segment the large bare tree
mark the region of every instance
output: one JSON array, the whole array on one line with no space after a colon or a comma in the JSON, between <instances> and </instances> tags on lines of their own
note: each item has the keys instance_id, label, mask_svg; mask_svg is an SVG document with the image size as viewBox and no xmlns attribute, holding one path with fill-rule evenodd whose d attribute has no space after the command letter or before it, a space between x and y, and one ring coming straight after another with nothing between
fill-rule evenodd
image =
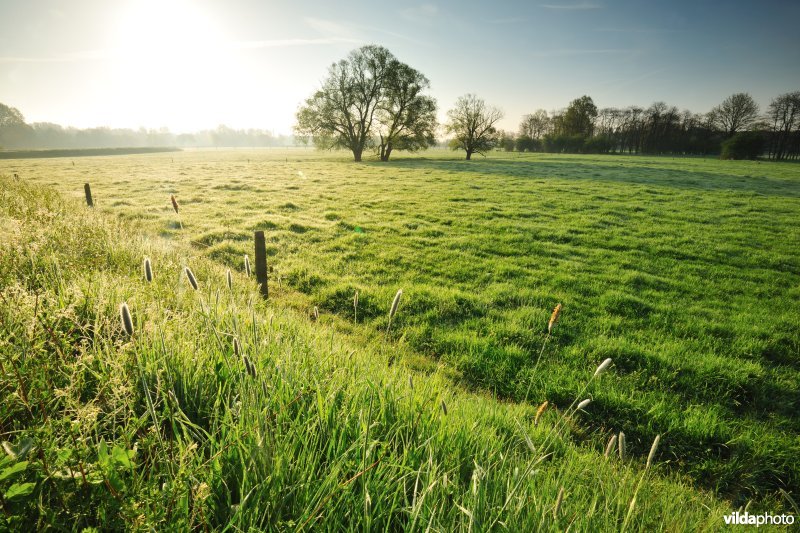
<instances>
[{"instance_id":1,"label":"large bare tree","mask_svg":"<svg viewBox=\"0 0 800 533\"><path fill-rule=\"evenodd\" d=\"M728 97L719 105L711 109L709 117L713 125L723 132L729 137L754 125L759 117L759 107L752 97L746 93L737 93Z\"/></svg>"},{"instance_id":2,"label":"large bare tree","mask_svg":"<svg viewBox=\"0 0 800 533\"><path fill-rule=\"evenodd\" d=\"M800 90L780 95L772 100L769 107L768 118L772 125L770 148L770 156L774 159L780 160L785 159L797 159L800 155Z\"/></svg>"},{"instance_id":3,"label":"large bare tree","mask_svg":"<svg viewBox=\"0 0 800 533\"><path fill-rule=\"evenodd\" d=\"M466 151L466 159L470 160L473 153L483 153L495 147L499 140L499 135L495 125L503 116L503 112L497 108L488 105L474 94L468 94L458 98L454 107L447 112L449 122L444 126L447 132L455 136L450 145L454 149L462 149Z\"/></svg>"}]
</instances>

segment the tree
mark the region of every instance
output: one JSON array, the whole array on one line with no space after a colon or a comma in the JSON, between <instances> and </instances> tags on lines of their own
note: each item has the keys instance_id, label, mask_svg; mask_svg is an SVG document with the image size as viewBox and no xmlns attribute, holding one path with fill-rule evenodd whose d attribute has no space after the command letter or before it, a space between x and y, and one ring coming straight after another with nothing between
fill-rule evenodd
<instances>
[{"instance_id":1,"label":"tree","mask_svg":"<svg viewBox=\"0 0 800 533\"><path fill-rule=\"evenodd\" d=\"M520 137L527 137L536 140L541 139L544 135L548 133L551 126L551 121L546 111L542 109L539 109L532 114L524 115L519 127L519 133Z\"/></svg>"},{"instance_id":2,"label":"tree","mask_svg":"<svg viewBox=\"0 0 800 533\"><path fill-rule=\"evenodd\" d=\"M347 58L331 65L327 78L319 89L298 109L295 130L298 135L311 138L318 148L328 149L343 148L351 150L355 161L361 161L364 150L373 146L375 130L379 130L381 159L385 161L393 149L418 149L432 144L435 125L435 102L432 98L422 95L421 91L428 88L428 80L415 70L400 62L384 47L368 45L351 52Z\"/></svg>"},{"instance_id":3,"label":"tree","mask_svg":"<svg viewBox=\"0 0 800 533\"><path fill-rule=\"evenodd\" d=\"M800 90L789 93L783 94L773 99L769 107L768 117L772 125L770 144L770 157L777 160L788 159L796 159L800 154Z\"/></svg>"},{"instance_id":4,"label":"tree","mask_svg":"<svg viewBox=\"0 0 800 533\"><path fill-rule=\"evenodd\" d=\"M569 135L579 135L585 137L589 137L593 134L594 122L598 115L598 110L590 96L583 96L572 101L562 116L560 121L562 131L558 133Z\"/></svg>"},{"instance_id":5,"label":"tree","mask_svg":"<svg viewBox=\"0 0 800 533\"><path fill-rule=\"evenodd\" d=\"M728 97L719 105L713 108L709 114L713 125L725 133L727 137L731 137L740 131L748 129L752 125L758 120L759 112L759 107L752 97L746 93L737 93Z\"/></svg>"},{"instance_id":6,"label":"tree","mask_svg":"<svg viewBox=\"0 0 800 533\"><path fill-rule=\"evenodd\" d=\"M0 103L0 147L5 147L20 148L30 143L32 128L25 122L24 117L20 111L13 107Z\"/></svg>"},{"instance_id":7,"label":"tree","mask_svg":"<svg viewBox=\"0 0 800 533\"><path fill-rule=\"evenodd\" d=\"M436 112L437 108L436 101L432 98L421 93L429 87L429 81L424 75L407 65L397 62L388 75L383 100L379 107L378 119L379 153L381 161L388 161L393 149L413 151L427 148L435 144L434 132L437 126Z\"/></svg>"},{"instance_id":8,"label":"tree","mask_svg":"<svg viewBox=\"0 0 800 533\"><path fill-rule=\"evenodd\" d=\"M498 133L498 147L504 151L509 152L514 151L515 145L515 139L512 133L500 130Z\"/></svg>"},{"instance_id":9,"label":"tree","mask_svg":"<svg viewBox=\"0 0 800 533\"><path fill-rule=\"evenodd\" d=\"M484 101L473 94L468 94L458 98L454 108L447 112L449 120L445 127L447 132L456 135L451 142L451 147L455 150L462 149L466 151L466 160L470 160L473 153L478 153L482 154L495 147L499 140L498 130L493 126L503 117L502 111L494 107L487 106Z\"/></svg>"},{"instance_id":10,"label":"tree","mask_svg":"<svg viewBox=\"0 0 800 533\"><path fill-rule=\"evenodd\" d=\"M722 143L720 159L755 159L762 154L764 148L765 140L761 132L750 131L752 132L741 132L736 134Z\"/></svg>"}]
</instances>

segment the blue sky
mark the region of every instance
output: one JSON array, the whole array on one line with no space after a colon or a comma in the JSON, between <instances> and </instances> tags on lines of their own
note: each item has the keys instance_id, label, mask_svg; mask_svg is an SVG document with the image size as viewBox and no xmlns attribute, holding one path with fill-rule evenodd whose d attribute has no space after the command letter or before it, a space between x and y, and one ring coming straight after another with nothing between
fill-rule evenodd
<instances>
[{"instance_id":1,"label":"blue sky","mask_svg":"<svg viewBox=\"0 0 800 533\"><path fill-rule=\"evenodd\" d=\"M180 132L226 124L238 128L258 128L290 133L296 108L318 85L330 64L362 44L381 44L429 78L443 115L459 95L472 91L506 113L502 128L515 131L522 115L539 108L555 110L588 93L599 107L649 104L657 100L702 113L734 92L749 91L764 108L775 95L800 89L800 2L780 1L664 1L545 0L528 2L474 2L389 3L353 1L269 2L253 0L32 0L16 2L0 0L0 102L19 108L29 121L47 121L82 127L94 126L167 128Z\"/></svg>"}]
</instances>

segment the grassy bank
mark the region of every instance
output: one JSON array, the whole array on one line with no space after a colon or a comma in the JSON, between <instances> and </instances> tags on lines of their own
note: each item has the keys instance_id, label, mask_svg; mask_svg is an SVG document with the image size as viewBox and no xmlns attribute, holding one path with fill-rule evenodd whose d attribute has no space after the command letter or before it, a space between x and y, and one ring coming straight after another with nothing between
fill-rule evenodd
<instances>
[{"instance_id":1,"label":"grassy bank","mask_svg":"<svg viewBox=\"0 0 800 533\"><path fill-rule=\"evenodd\" d=\"M534 410L544 400L564 411L583 391L594 399L570 435L584 447L602 451L611 434L626 432L629 453L643 461L655 436L661 434L661 468L738 505L772 510L792 508L780 491L798 492L798 432L800 239L792 227L800 208L800 173L795 165L715 160L601 156L501 155L466 163L444 152L386 163L349 164L345 158L311 151L277 151L201 152L82 160L75 168L57 160L8 162L3 172L17 172L23 181L50 184L79 199L84 181L91 181L97 206L124 226L136 226L182 250L183 257L201 256L238 271L244 253L251 253L253 229L266 229L274 287L282 304L304 318L318 306L322 324L362 344L381 344L387 323L387 308L398 287L404 290L402 312L394 319L386 361L440 376L465 388ZM606 357L614 359L614 375L584 391L587 373ZM548 338L546 324L556 302L565 305L560 322ZM172 212L169 195L179 198L180 216ZM353 305L354 291L360 292L357 317Z\"/></svg>"},{"instance_id":2,"label":"grassy bank","mask_svg":"<svg viewBox=\"0 0 800 533\"><path fill-rule=\"evenodd\" d=\"M201 257L188 245L139 233L140 228L63 198L53 190L2 177L0 259L0 388L4 397L0 411L0 436L4 449L0 474L3 528L148 528L325 529L397 528L562 530L569 525L576 530L713 530L729 506L665 473L659 451L648 469L642 459L578 444L588 414L571 404L545 410L535 425L537 406L504 404L486 396L459 391L442 372L413 373L403 364L389 364L397 341L369 341L338 333L323 321L315 322L280 302L285 295L279 288L270 304L259 300L253 280L236 271L229 289L224 265ZM616 378L613 370L594 378L595 360L583 364L581 397L597 394ZM141 271L143 257L150 257L155 279L147 283ZM120 319L120 303L126 302L132 317L128 332ZM191 267L199 285L194 291L181 268ZM390 301L374 304L387 311Z\"/></svg>"}]
</instances>

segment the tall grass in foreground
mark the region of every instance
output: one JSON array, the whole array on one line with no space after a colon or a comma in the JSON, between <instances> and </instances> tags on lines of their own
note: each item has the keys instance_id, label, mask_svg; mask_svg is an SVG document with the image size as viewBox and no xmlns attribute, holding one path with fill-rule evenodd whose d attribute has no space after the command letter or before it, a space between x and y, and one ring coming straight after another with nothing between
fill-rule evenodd
<instances>
[{"instance_id":1,"label":"tall grass in foreground","mask_svg":"<svg viewBox=\"0 0 800 533\"><path fill-rule=\"evenodd\" d=\"M502 403L460 390L442 373L414 376L402 365L389 366L380 339L365 345L344 335L319 335L324 323L311 323L303 314L256 297L249 283L232 283L230 299L213 297L225 288L223 268L205 260L191 260L204 285L191 284L204 298L182 298L177 276L160 276L143 285L138 273L145 252L158 263L160 272L181 272L185 250L172 250L144 239L121 239L120 230L97 213L63 209L62 199L46 191L3 180L9 192L0 199L0 218L16 220L21 230L13 241L0 243L0 371L0 440L4 441L0 485L3 496L0 529L70 528L208 530L458 530L595 531L714 530L728 506L640 462L603 461L602 451L573 444L572 432L579 424L579 403L550 409ZM604 361L593 375L587 367L583 396L609 368ZM68 227L89 238L58 240ZM40 211L58 214L46 220L56 227L45 230ZM399 291L389 313L397 313Z\"/></svg>"}]
</instances>

